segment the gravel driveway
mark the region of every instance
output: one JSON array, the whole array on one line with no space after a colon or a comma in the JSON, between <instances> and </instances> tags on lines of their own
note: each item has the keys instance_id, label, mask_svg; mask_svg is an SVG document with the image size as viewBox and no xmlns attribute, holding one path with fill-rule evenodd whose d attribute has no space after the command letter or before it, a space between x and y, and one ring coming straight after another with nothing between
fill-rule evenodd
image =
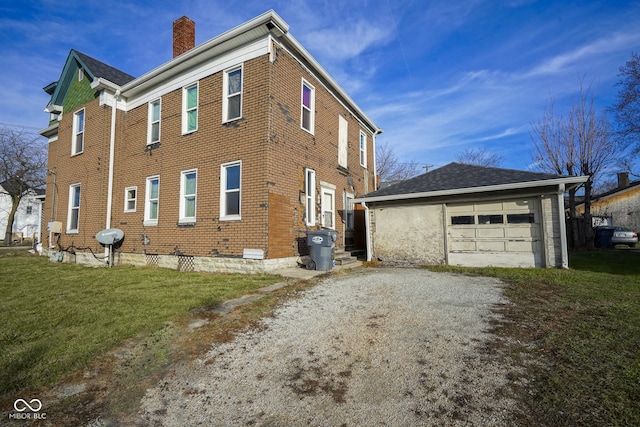
<instances>
[{"instance_id":1,"label":"gravel driveway","mask_svg":"<svg viewBox=\"0 0 640 427\"><path fill-rule=\"evenodd\" d=\"M240 335L231 343L217 345L202 359L177 369L146 393L140 411L140 425L183 426L187 425L318 426L402 426L425 425L462 426L509 426L509 413L515 402L504 396L507 369L479 350L491 337L487 332L492 306L503 302L501 283L497 279L468 277L411 269L367 269L346 275L330 277L278 309L274 317L265 319L262 327Z\"/></svg>"}]
</instances>

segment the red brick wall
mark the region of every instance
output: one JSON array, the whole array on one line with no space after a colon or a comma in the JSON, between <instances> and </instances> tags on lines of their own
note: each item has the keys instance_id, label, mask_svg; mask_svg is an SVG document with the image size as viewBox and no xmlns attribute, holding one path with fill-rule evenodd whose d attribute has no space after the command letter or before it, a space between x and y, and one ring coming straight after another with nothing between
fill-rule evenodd
<instances>
[{"instance_id":1,"label":"red brick wall","mask_svg":"<svg viewBox=\"0 0 640 427\"><path fill-rule=\"evenodd\" d=\"M360 196L365 193L365 170L359 163L359 134L361 129L367 134L369 175L368 191L374 190L372 135L325 89L322 84L284 49L278 49L276 59L271 68L271 110L273 114L273 124L269 142L269 171L273 184L269 190L282 196L277 206L269 206L270 223L277 222L271 217L276 214L282 224L295 224L289 229L269 228L269 252L297 255L300 245L305 252L306 247L305 238L308 228L305 224L304 179L304 168L314 169L316 173L316 195L320 197L320 181L335 185L336 222L335 229L339 232L338 245L343 246L344 191ZM301 90L302 78L315 87L315 127L313 135L301 128ZM338 170L338 115L345 117L348 122L348 174L353 180L355 190L347 183L347 175ZM320 222L320 202L317 206L317 226L310 229L318 229ZM356 229L362 230L361 224L356 224ZM288 203L289 209L281 208ZM287 239L282 237L287 232Z\"/></svg>"},{"instance_id":2,"label":"red brick wall","mask_svg":"<svg viewBox=\"0 0 640 427\"><path fill-rule=\"evenodd\" d=\"M241 257L245 248L264 250L266 258L295 256L306 251L306 235L304 193L304 168L316 170L317 195L320 196L320 180L335 185L336 229L340 234L338 243L342 246L342 221L344 191L354 192L347 183L347 175L337 169L338 141L338 114L348 119L349 142L348 173L353 179L356 197L365 194L365 171L359 164L359 132L366 129L310 74L287 51L279 49L275 62L270 63L268 55L244 62L242 119L226 124L222 124L222 72L199 80L198 131L182 136L182 90L175 90L162 96L160 144L150 149L147 145L148 104L144 104L127 112L118 111L112 217L111 226L123 229L125 237L120 250L124 252L236 257ZM104 250L94 237L105 225L111 107L99 107L96 99L87 105L85 147L84 153L70 158L72 113L66 113L59 127L59 140L50 144L49 167L57 170L56 218L66 227L69 185L82 182L80 233L75 235L62 234L60 243L64 248L72 244L99 252ZM220 221L220 164L242 160L241 221ZM197 204L195 225L178 226L181 170L197 169ZM315 87L315 134L311 135L300 127L301 81L303 77ZM157 226L144 226L144 207L147 176L160 175L159 216ZM136 212L124 212L125 188L137 186ZM53 187L51 175L48 181L44 223L49 221ZM373 169L372 134L367 131L369 169ZM374 189L373 173L368 173L369 191ZM149 244L143 245L142 235L147 237Z\"/></svg>"}]
</instances>

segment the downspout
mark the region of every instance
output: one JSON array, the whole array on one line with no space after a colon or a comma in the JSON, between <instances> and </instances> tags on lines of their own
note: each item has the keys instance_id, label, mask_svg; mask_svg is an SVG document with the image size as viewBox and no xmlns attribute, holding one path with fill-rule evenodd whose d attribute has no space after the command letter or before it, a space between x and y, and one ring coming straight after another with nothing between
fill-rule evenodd
<instances>
[{"instance_id":1,"label":"downspout","mask_svg":"<svg viewBox=\"0 0 640 427\"><path fill-rule=\"evenodd\" d=\"M370 233L370 222L369 209L365 202L360 202L363 207L365 211L365 228L366 250L366 259L368 262L372 260L371 236Z\"/></svg>"},{"instance_id":2,"label":"downspout","mask_svg":"<svg viewBox=\"0 0 640 427\"><path fill-rule=\"evenodd\" d=\"M110 147L109 156L108 186L107 195L106 224L105 228L107 229L111 228L112 201L113 195L113 182L114 168L115 146L116 119L117 105L118 99L120 95L120 88L115 93L113 99L111 123ZM110 245L105 247L105 257L110 260Z\"/></svg>"},{"instance_id":3,"label":"downspout","mask_svg":"<svg viewBox=\"0 0 640 427\"><path fill-rule=\"evenodd\" d=\"M568 256L567 238L566 231L566 222L565 215L564 202L565 184L559 184L558 199L558 211L560 228L561 248L561 267L564 269L569 269Z\"/></svg>"}]
</instances>

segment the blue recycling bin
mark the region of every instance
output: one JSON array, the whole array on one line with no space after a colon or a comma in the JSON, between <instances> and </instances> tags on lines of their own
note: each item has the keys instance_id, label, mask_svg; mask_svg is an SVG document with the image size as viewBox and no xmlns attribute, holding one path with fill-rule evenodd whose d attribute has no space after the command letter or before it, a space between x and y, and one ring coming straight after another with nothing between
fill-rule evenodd
<instances>
[{"instance_id":1,"label":"blue recycling bin","mask_svg":"<svg viewBox=\"0 0 640 427\"><path fill-rule=\"evenodd\" d=\"M331 270L333 266L333 252L337 238L337 232L333 230L318 230L316 231L309 231L307 234L307 244L309 248L311 260L306 269L327 271Z\"/></svg>"}]
</instances>

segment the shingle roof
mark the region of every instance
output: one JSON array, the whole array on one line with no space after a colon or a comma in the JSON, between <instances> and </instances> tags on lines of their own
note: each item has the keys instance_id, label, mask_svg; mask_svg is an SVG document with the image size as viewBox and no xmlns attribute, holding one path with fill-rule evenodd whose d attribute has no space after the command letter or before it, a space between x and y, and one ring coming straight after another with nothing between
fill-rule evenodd
<instances>
[{"instance_id":1,"label":"shingle roof","mask_svg":"<svg viewBox=\"0 0 640 427\"><path fill-rule=\"evenodd\" d=\"M74 50L77 56L96 78L100 78L101 77L119 86L121 86L135 79L135 77L108 65L76 50Z\"/></svg>"},{"instance_id":2,"label":"shingle roof","mask_svg":"<svg viewBox=\"0 0 640 427\"><path fill-rule=\"evenodd\" d=\"M375 191L364 196L364 198L381 196L420 193L479 187L492 186L508 184L533 182L552 179L565 178L564 176L544 173L462 164L453 162L434 170L418 176Z\"/></svg>"}]
</instances>

